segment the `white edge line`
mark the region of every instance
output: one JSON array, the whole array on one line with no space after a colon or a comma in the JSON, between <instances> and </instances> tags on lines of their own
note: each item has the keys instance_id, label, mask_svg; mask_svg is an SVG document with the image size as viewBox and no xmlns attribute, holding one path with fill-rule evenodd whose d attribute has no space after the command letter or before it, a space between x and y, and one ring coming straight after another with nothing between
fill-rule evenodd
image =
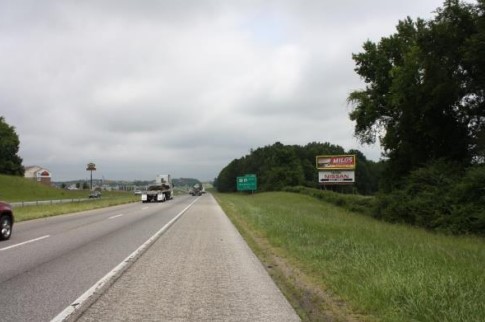
<instances>
[{"instance_id":1,"label":"white edge line","mask_svg":"<svg viewBox=\"0 0 485 322\"><path fill-rule=\"evenodd\" d=\"M137 249L103 277L90 288L55 317L50 322L74 321L91 305L98 299L109 286L113 284L132 263L139 257L174 223L200 198L197 198L179 213L171 220Z\"/></svg>"},{"instance_id":2,"label":"white edge line","mask_svg":"<svg viewBox=\"0 0 485 322\"><path fill-rule=\"evenodd\" d=\"M0 251L2 251L6 250L20 246L37 241L50 237L50 235L46 235L44 236L30 240L20 243L16 244L6 247L0 249Z\"/></svg>"},{"instance_id":3,"label":"white edge line","mask_svg":"<svg viewBox=\"0 0 485 322\"><path fill-rule=\"evenodd\" d=\"M117 218L123 216L123 214L118 214L120 215L115 215L108 218L109 220Z\"/></svg>"}]
</instances>

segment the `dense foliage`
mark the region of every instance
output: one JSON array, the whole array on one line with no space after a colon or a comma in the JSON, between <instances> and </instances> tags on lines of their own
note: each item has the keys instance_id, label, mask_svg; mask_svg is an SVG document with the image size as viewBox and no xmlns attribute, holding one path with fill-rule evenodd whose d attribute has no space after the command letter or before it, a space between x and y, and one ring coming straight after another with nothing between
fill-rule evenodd
<instances>
[{"instance_id":1,"label":"dense foliage","mask_svg":"<svg viewBox=\"0 0 485 322\"><path fill-rule=\"evenodd\" d=\"M0 174L15 175L23 176L24 172L24 168L22 165L22 159L17 155L19 148L20 141L15 131L15 128L11 126L5 122L4 117L0 116Z\"/></svg>"},{"instance_id":2,"label":"dense foliage","mask_svg":"<svg viewBox=\"0 0 485 322\"><path fill-rule=\"evenodd\" d=\"M349 117L356 122L355 133L363 142L374 142L378 137L389 159L389 168L386 175L388 185L394 184L414 170L423 166L431 160L442 159L461 163L465 166L473 162L483 162L485 155L485 23L484 15L485 1L479 0L476 5L462 3L457 0L447 0L442 8L438 9L436 17L429 21L407 19L398 23L396 33L375 43L368 41L363 46L364 52L352 55L357 65L356 71L368 85L364 90L355 91L348 97L354 108Z\"/></svg>"},{"instance_id":3,"label":"dense foliage","mask_svg":"<svg viewBox=\"0 0 485 322\"><path fill-rule=\"evenodd\" d=\"M419 226L429 229L453 233L462 233L485 234L485 166L477 166L464 169L458 164L438 161L426 167L415 170L407 177L405 183L401 189L396 189L389 193L378 195L376 209L373 214L377 217L392 222L400 222Z\"/></svg>"},{"instance_id":4,"label":"dense foliage","mask_svg":"<svg viewBox=\"0 0 485 322\"><path fill-rule=\"evenodd\" d=\"M256 174L258 179L258 191L276 191L288 186L302 186L318 188L318 172L315 165L317 155L355 154L357 159L356 181L355 188L360 194L371 194L377 191L379 171L379 164L372 161L367 160L361 152L356 150L345 151L342 147L326 143L313 142L304 146L292 145L286 145L279 142L272 145L256 149L249 154L239 159L235 159L221 171L214 184L220 192L236 192L236 177L248 174ZM340 186L339 191L352 191L353 187Z\"/></svg>"},{"instance_id":5,"label":"dense foliage","mask_svg":"<svg viewBox=\"0 0 485 322\"><path fill-rule=\"evenodd\" d=\"M447 0L442 8L437 9L435 18L428 21L407 19L398 23L396 33L375 43L368 41L363 46L364 52L352 56L357 64L356 71L368 85L364 90L355 91L348 97L354 108L349 117L356 122L355 133L363 142L375 142L378 137L388 159L382 176L383 180L376 204L375 216L390 221L407 223L431 229L459 233L485 234L485 170L483 166L485 156L485 0L478 0L476 4L469 4L454 0Z\"/></svg>"}]
</instances>

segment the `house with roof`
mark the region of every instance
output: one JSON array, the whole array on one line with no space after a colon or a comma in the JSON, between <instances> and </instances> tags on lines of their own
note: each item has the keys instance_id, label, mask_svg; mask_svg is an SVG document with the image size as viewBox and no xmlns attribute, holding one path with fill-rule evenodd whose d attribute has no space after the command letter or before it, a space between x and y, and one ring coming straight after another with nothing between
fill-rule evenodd
<instances>
[{"instance_id":1,"label":"house with roof","mask_svg":"<svg viewBox=\"0 0 485 322\"><path fill-rule=\"evenodd\" d=\"M51 185L51 178L52 178L51 174L49 170L41 167L39 166L27 166L29 167L25 167L25 170L24 175L26 178L34 180L46 185Z\"/></svg>"}]
</instances>

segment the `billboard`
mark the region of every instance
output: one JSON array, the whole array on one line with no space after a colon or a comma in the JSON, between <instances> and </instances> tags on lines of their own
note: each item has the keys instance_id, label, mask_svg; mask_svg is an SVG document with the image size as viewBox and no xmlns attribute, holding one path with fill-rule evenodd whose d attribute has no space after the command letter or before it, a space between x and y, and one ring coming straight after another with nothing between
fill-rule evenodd
<instances>
[{"instance_id":1,"label":"billboard","mask_svg":"<svg viewBox=\"0 0 485 322\"><path fill-rule=\"evenodd\" d=\"M330 171L320 171L319 174L319 183L322 184L353 184L355 181L355 171L344 171L332 170Z\"/></svg>"},{"instance_id":2,"label":"billboard","mask_svg":"<svg viewBox=\"0 0 485 322\"><path fill-rule=\"evenodd\" d=\"M356 155L321 155L316 157L316 165L317 169L322 170L354 170L356 166Z\"/></svg>"}]
</instances>

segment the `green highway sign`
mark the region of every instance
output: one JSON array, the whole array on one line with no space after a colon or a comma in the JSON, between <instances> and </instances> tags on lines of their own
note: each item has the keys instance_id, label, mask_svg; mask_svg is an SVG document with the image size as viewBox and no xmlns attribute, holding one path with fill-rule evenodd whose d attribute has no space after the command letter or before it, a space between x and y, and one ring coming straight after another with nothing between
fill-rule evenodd
<instances>
[{"instance_id":1,"label":"green highway sign","mask_svg":"<svg viewBox=\"0 0 485 322\"><path fill-rule=\"evenodd\" d=\"M252 174L248 174L244 176L237 177L237 191L256 191L257 189L257 179L256 175Z\"/></svg>"}]
</instances>

